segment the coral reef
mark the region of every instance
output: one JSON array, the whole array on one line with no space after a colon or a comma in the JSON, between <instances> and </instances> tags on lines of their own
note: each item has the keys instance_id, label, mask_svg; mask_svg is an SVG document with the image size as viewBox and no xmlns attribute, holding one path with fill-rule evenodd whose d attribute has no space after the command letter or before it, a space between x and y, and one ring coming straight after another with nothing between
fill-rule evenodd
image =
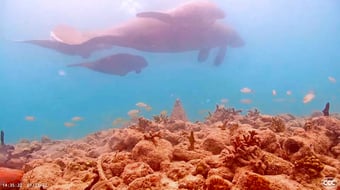
<instances>
[{"instance_id":1,"label":"coral reef","mask_svg":"<svg viewBox=\"0 0 340 190\"><path fill-rule=\"evenodd\" d=\"M216 105L216 108L214 112L212 113L208 112L209 115L208 116L206 119L206 122L210 123L214 123L218 121L226 122L224 121L228 120L232 120L235 116L239 115L242 111L243 110L237 110L234 108L226 108L223 106Z\"/></svg>"},{"instance_id":2,"label":"coral reef","mask_svg":"<svg viewBox=\"0 0 340 190\"><path fill-rule=\"evenodd\" d=\"M284 132L285 130L285 124L283 120L284 119L282 119L279 117L273 117L271 122L270 129L274 131L275 132Z\"/></svg>"},{"instance_id":3,"label":"coral reef","mask_svg":"<svg viewBox=\"0 0 340 190\"><path fill-rule=\"evenodd\" d=\"M194 150L194 142L195 144L194 132L192 131L191 130L190 135L188 138L190 145L188 148L188 150Z\"/></svg>"},{"instance_id":4,"label":"coral reef","mask_svg":"<svg viewBox=\"0 0 340 190\"><path fill-rule=\"evenodd\" d=\"M328 116L296 117L289 114L283 114L275 116L260 114L257 109L251 110L245 115L241 115L239 110L217 106L215 111L203 122L187 122L184 110L177 111L181 116L169 118L165 115L154 116L152 120L141 117L130 123L129 127L99 131L77 140L55 140L44 137L39 141L22 140L18 144L12 145L0 144L0 163L2 167L22 169L21 190L42 190L69 189L80 190L123 189L127 190L144 189L156 190L160 189L173 190L195 189L210 190L228 189L235 190L259 189L264 190L273 190L324 189L323 180L333 180L338 182L332 189L340 189L340 120L332 114ZM177 100L174 107L181 107L181 101ZM6 179L3 174L0 168L0 180Z\"/></svg>"},{"instance_id":5,"label":"coral reef","mask_svg":"<svg viewBox=\"0 0 340 190\"><path fill-rule=\"evenodd\" d=\"M170 116L170 120L177 120L188 121L188 119L181 102L180 99L176 99L175 104L174 104L172 112Z\"/></svg>"}]
</instances>

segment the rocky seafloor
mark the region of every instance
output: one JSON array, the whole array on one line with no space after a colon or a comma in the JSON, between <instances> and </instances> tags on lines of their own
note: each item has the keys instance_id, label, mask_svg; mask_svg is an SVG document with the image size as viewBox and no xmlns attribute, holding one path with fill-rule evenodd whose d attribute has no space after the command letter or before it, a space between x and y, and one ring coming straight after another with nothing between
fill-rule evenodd
<instances>
[{"instance_id":1,"label":"rocky seafloor","mask_svg":"<svg viewBox=\"0 0 340 190\"><path fill-rule=\"evenodd\" d=\"M340 124L339 115L324 116L320 113L307 117L297 117L287 114L273 116L262 114L255 109L242 116L239 110L217 106L215 111L210 113L204 122L191 122L186 120L183 110L176 108L176 104L171 117L163 114L149 119L141 117L127 127L111 129L96 132L78 140L54 140L44 137L39 141L32 141L24 140L14 146L7 154L3 152L0 158L1 166L20 169L24 171L20 186L20 190L93 190L110 189L135 190L139 189L158 190L175 190L179 189L202 190L280 190L329 189L340 190Z\"/></svg>"}]
</instances>

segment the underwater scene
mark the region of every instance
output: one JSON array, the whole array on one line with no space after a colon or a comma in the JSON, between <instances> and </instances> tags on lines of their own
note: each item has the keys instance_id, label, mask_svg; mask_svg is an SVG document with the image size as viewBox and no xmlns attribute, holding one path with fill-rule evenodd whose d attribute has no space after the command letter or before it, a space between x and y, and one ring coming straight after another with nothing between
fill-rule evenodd
<instances>
[{"instance_id":1,"label":"underwater scene","mask_svg":"<svg viewBox=\"0 0 340 190\"><path fill-rule=\"evenodd\" d=\"M178 190L340 190L340 80L340 1L336 0L210 0L57 0L3 0L0 10L0 89L0 189L41 190Z\"/></svg>"}]
</instances>

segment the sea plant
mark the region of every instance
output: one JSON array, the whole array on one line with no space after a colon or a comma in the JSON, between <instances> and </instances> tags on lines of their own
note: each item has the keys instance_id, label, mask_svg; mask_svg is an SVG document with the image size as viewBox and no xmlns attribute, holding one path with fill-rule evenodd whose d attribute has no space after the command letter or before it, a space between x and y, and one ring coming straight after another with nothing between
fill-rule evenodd
<instances>
[{"instance_id":1,"label":"sea plant","mask_svg":"<svg viewBox=\"0 0 340 190\"><path fill-rule=\"evenodd\" d=\"M194 142L195 144L194 132L192 131L191 130L190 135L188 138L190 145L188 148L188 150L194 150Z\"/></svg>"}]
</instances>

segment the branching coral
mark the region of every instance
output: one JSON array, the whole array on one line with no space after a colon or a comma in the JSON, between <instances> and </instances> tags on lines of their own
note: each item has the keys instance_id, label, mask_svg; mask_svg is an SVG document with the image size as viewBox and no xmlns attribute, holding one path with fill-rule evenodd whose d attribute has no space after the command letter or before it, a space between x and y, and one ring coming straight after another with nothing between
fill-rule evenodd
<instances>
[{"instance_id":1,"label":"branching coral","mask_svg":"<svg viewBox=\"0 0 340 190\"><path fill-rule=\"evenodd\" d=\"M224 158L224 162L228 165L232 165L234 163L241 166L253 164L255 163L262 158L262 152L260 148L258 147L260 143L260 140L255 131L248 131L248 134L245 134L241 136L236 136L232 141L232 145L234 146L224 149L221 154ZM258 164L260 167L261 165Z\"/></svg>"},{"instance_id":2,"label":"branching coral","mask_svg":"<svg viewBox=\"0 0 340 190\"><path fill-rule=\"evenodd\" d=\"M209 116L205 119L213 123L219 121L225 122L223 121L232 119L235 115L239 115L242 111L243 110L237 110L234 108L226 108L223 106L216 105L216 108L214 112L212 113L209 112Z\"/></svg>"},{"instance_id":3,"label":"branching coral","mask_svg":"<svg viewBox=\"0 0 340 190\"><path fill-rule=\"evenodd\" d=\"M114 187L112 183L108 183L110 182L107 178L103 170L102 165L103 160L103 156L107 155L105 154L101 154L103 155L100 155L97 161L97 170L99 175L99 179L104 182L98 182L100 183L104 183L110 187L112 189L114 189ZM99 185L102 187L102 184ZM98 185L93 185L96 186ZM92 189L94 189L93 187Z\"/></svg>"},{"instance_id":4,"label":"branching coral","mask_svg":"<svg viewBox=\"0 0 340 190\"><path fill-rule=\"evenodd\" d=\"M144 140L148 140L152 142L153 142L154 145L158 144L157 143L156 138L161 138L161 132L159 131L157 132L151 132L144 134Z\"/></svg>"},{"instance_id":5,"label":"branching coral","mask_svg":"<svg viewBox=\"0 0 340 190\"><path fill-rule=\"evenodd\" d=\"M168 116L164 113L161 113L158 115L153 116L153 120L157 123L162 124L166 124L170 122L170 120Z\"/></svg>"},{"instance_id":6,"label":"branching coral","mask_svg":"<svg viewBox=\"0 0 340 190\"><path fill-rule=\"evenodd\" d=\"M246 116L246 117L253 118L258 118L256 117L260 116L260 111L259 110L255 108L256 109L250 110L249 110Z\"/></svg>"},{"instance_id":7,"label":"branching coral","mask_svg":"<svg viewBox=\"0 0 340 190\"><path fill-rule=\"evenodd\" d=\"M275 132L284 132L286 128L285 125L284 120L279 117L272 117L271 126L270 124L270 129Z\"/></svg>"},{"instance_id":8,"label":"branching coral","mask_svg":"<svg viewBox=\"0 0 340 190\"><path fill-rule=\"evenodd\" d=\"M146 129L153 123L149 120L145 118L141 117L139 118L138 119L138 126L141 132L142 131L147 131Z\"/></svg>"},{"instance_id":9,"label":"branching coral","mask_svg":"<svg viewBox=\"0 0 340 190\"><path fill-rule=\"evenodd\" d=\"M192 132L191 130L190 135L188 138L190 145L188 148L188 150L194 150L194 146L195 140L193 130Z\"/></svg>"},{"instance_id":10,"label":"branching coral","mask_svg":"<svg viewBox=\"0 0 340 190\"><path fill-rule=\"evenodd\" d=\"M318 177L323 169L324 167L324 165L315 155L311 154L312 155L307 155L299 160L295 161L294 166L295 171L299 173L309 174L307 175L311 177L311 178Z\"/></svg>"},{"instance_id":11,"label":"branching coral","mask_svg":"<svg viewBox=\"0 0 340 190\"><path fill-rule=\"evenodd\" d=\"M313 125L311 121L309 120L307 120L304 125L303 128L307 131L312 129Z\"/></svg>"},{"instance_id":12,"label":"branching coral","mask_svg":"<svg viewBox=\"0 0 340 190\"><path fill-rule=\"evenodd\" d=\"M229 121L227 120L225 120L222 124L217 127L220 128L222 130L226 130L227 125Z\"/></svg>"}]
</instances>

